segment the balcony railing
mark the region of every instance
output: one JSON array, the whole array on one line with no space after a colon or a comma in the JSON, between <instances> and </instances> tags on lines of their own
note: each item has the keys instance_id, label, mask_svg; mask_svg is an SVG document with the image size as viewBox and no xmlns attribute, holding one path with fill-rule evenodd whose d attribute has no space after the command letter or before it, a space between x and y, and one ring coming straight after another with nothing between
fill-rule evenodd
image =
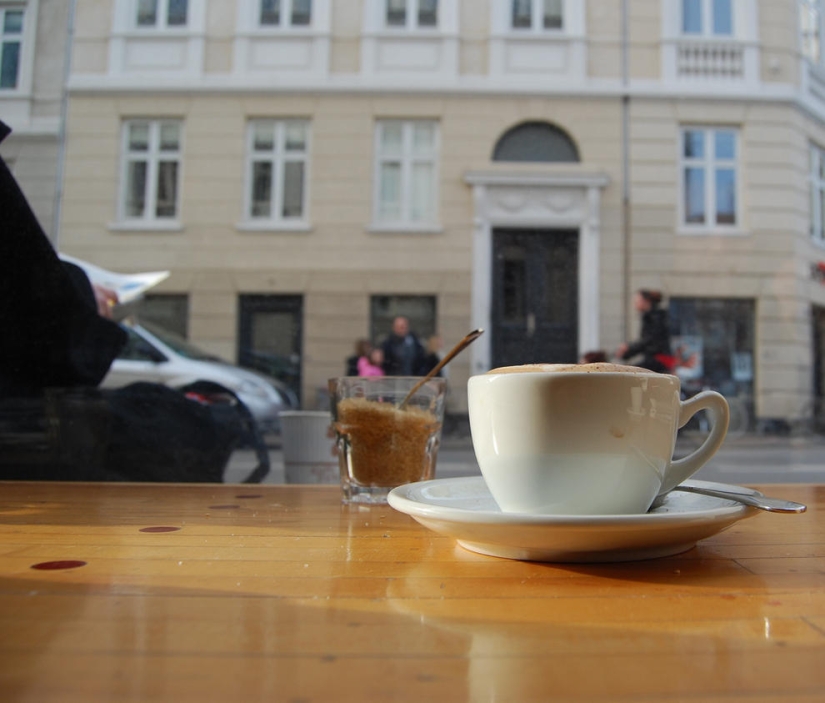
<instances>
[{"instance_id":1,"label":"balcony railing","mask_svg":"<svg viewBox=\"0 0 825 703\"><path fill-rule=\"evenodd\" d=\"M760 80L759 47L758 42L729 38L725 39L676 36L662 40L662 72L665 83L675 90L694 89L723 93L730 91L751 91L758 88Z\"/></svg>"},{"instance_id":2,"label":"balcony railing","mask_svg":"<svg viewBox=\"0 0 825 703\"><path fill-rule=\"evenodd\" d=\"M680 41L677 47L677 76L685 78L723 79L733 79L740 80L745 78L745 59L743 46L737 43L714 41Z\"/></svg>"}]
</instances>

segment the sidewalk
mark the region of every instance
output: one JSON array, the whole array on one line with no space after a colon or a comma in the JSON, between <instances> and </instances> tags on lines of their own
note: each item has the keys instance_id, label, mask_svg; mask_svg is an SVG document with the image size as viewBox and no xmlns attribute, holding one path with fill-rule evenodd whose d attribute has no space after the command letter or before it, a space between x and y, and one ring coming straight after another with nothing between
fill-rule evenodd
<instances>
[{"instance_id":1,"label":"sidewalk","mask_svg":"<svg viewBox=\"0 0 825 703\"><path fill-rule=\"evenodd\" d=\"M729 439L707 465L694 476L698 479L743 485L765 483L825 483L825 436L790 437L747 435L741 438ZM481 475L475 460L470 435L452 434L443 438L438 459L437 474L440 478ZM240 482L256 466L252 452L235 452L225 474L225 482ZM264 483L284 483L283 457L279 441L273 440L270 451L271 471ZM680 441L677 445L676 456L684 456L696 445Z\"/></svg>"}]
</instances>

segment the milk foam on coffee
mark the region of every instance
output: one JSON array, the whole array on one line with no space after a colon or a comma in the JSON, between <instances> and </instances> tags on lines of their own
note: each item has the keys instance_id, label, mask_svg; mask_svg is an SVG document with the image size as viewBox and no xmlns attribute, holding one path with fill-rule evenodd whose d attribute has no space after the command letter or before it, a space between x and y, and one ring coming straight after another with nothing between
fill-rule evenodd
<instances>
[{"instance_id":1,"label":"milk foam on coffee","mask_svg":"<svg viewBox=\"0 0 825 703\"><path fill-rule=\"evenodd\" d=\"M544 363L502 367L496 368L486 372L490 374L521 373L557 373L566 372L589 373L621 373L644 374L654 374L655 372L640 367L604 362L587 364L550 364Z\"/></svg>"}]
</instances>

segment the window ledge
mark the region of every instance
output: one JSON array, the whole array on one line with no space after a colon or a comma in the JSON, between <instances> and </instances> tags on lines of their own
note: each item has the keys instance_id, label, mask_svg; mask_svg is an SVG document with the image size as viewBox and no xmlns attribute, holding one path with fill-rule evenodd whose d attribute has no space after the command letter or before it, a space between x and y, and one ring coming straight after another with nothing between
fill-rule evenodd
<instances>
[{"instance_id":1,"label":"window ledge","mask_svg":"<svg viewBox=\"0 0 825 703\"><path fill-rule=\"evenodd\" d=\"M679 34L674 36L661 39L663 43L691 44L702 45L708 44L725 45L742 45L755 43L739 37L728 35Z\"/></svg>"},{"instance_id":2,"label":"window ledge","mask_svg":"<svg viewBox=\"0 0 825 703\"><path fill-rule=\"evenodd\" d=\"M108 224L108 230L115 232L182 232L184 229L183 223L179 220L149 221L126 220L122 221L114 222Z\"/></svg>"},{"instance_id":3,"label":"window ledge","mask_svg":"<svg viewBox=\"0 0 825 703\"><path fill-rule=\"evenodd\" d=\"M677 229L677 235L682 236L703 236L738 237L749 236L750 232L737 227L690 227L682 226Z\"/></svg>"},{"instance_id":4,"label":"window ledge","mask_svg":"<svg viewBox=\"0 0 825 703\"><path fill-rule=\"evenodd\" d=\"M240 232L288 232L303 233L310 232L314 229L310 223L303 221L296 221L292 222L286 221L277 221L267 220L265 221L243 221L236 224L236 230Z\"/></svg>"},{"instance_id":5,"label":"window ledge","mask_svg":"<svg viewBox=\"0 0 825 703\"><path fill-rule=\"evenodd\" d=\"M288 27L261 26L257 27L253 27L247 30L237 32L235 36L243 38L275 38L280 37L313 39L320 38L330 38L330 32L310 27Z\"/></svg>"},{"instance_id":6,"label":"window ledge","mask_svg":"<svg viewBox=\"0 0 825 703\"><path fill-rule=\"evenodd\" d=\"M444 230L440 225L434 224L391 223L374 223L368 227L367 231L372 234L442 234Z\"/></svg>"},{"instance_id":7,"label":"window ledge","mask_svg":"<svg viewBox=\"0 0 825 703\"><path fill-rule=\"evenodd\" d=\"M453 39L458 37L458 33L451 31L445 31L435 28L379 28L379 29L362 33L362 36L367 38L400 40L409 39L413 40L418 39Z\"/></svg>"},{"instance_id":8,"label":"window ledge","mask_svg":"<svg viewBox=\"0 0 825 703\"><path fill-rule=\"evenodd\" d=\"M148 27L143 29L133 28L113 32L111 36L115 38L126 39L200 39L205 38L204 31L186 28L166 28Z\"/></svg>"},{"instance_id":9,"label":"window ledge","mask_svg":"<svg viewBox=\"0 0 825 703\"><path fill-rule=\"evenodd\" d=\"M582 39L582 37L574 35L562 29L534 30L530 29L526 29L522 32L514 30L495 33L491 35L491 39L511 41L539 42L551 40L568 42L577 39Z\"/></svg>"}]
</instances>

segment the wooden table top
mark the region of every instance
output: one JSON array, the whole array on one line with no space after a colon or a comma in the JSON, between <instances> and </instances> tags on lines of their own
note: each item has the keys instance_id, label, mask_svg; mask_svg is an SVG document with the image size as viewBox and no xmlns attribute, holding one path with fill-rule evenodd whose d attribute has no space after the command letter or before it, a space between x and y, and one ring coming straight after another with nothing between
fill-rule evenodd
<instances>
[{"instance_id":1,"label":"wooden table top","mask_svg":"<svg viewBox=\"0 0 825 703\"><path fill-rule=\"evenodd\" d=\"M582 700L627 701L825 701L825 486L766 486L765 493L807 503L809 511L801 515L758 514L676 557L620 564L582 565L519 562L474 554L388 507L341 506L338 486L292 486L0 483L0 700L7 702L183 701L519 701Z\"/></svg>"}]
</instances>

